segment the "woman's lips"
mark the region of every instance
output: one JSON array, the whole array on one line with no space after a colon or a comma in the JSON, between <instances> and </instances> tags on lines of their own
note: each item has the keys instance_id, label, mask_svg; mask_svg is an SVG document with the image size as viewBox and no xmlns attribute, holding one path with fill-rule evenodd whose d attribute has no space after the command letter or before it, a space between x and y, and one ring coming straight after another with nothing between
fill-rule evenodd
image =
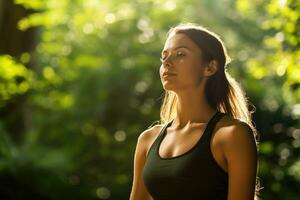
<instances>
[{"instance_id":1,"label":"woman's lips","mask_svg":"<svg viewBox=\"0 0 300 200\"><path fill-rule=\"evenodd\" d=\"M164 74L163 77L163 79L167 79L172 78L176 76L175 74Z\"/></svg>"},{"instance_id":2,"label":"woman's lips","mask_svg":"<svg viewBox=\"0 0 300 200\"><path fill-rule=\"evenodd\" d=\"M164 72L163 75L163 77L174 76L177 74L166 72Z\"/></svg>"}]
</instances>

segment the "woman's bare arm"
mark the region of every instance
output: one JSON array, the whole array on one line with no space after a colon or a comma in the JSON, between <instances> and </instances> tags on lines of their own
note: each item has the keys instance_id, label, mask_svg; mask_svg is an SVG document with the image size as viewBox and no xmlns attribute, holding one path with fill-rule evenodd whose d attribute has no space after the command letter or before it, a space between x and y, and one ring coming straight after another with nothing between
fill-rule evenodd
<instances>
[{"instance_id":1,"label":"woman's bare arm","mask_svg":"<svg viewBox=\"0 0 300 200\"><path fill-rule=\"evenodd\" d=\"M257 150L253 133L249 125L243 122L239 122L230 129L226 134L226 140L224 140L224 154L226 158L228 166L229 181L228 196L228 200L253 200L255 192L255 185L257 169Z\"/></svg>"},{"instance_id":2,"label":"woman's bare arm","mask_svg":"<svg viewBox=\"0 0 300 200\"><path fill-rule=\"evenodd\" d=\"M130 196L130 200L153 200L151 196L145 187L144 183L142 179L142 174L146 158L147 150L149 146L151 143L153 137L153 133L158 127L157 125L155 126L142 132L138 138L136 148L135 150L134 161L133 182Z\"/></svg>"}]
</instances>

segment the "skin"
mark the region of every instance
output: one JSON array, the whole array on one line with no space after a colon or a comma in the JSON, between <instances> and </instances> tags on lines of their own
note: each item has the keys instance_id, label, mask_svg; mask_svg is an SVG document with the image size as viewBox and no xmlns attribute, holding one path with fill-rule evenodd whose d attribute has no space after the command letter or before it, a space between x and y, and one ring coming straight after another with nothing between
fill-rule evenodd
<instances>
[{"instance_id":1,"label":"skin","mask_svg":"<svg viewBox=\"0 0 300 200\"><path fill-rule=\"evenodd\" d=\"M206 125L216 111L214 108L210 107L206 100L204 93L205 85L209 77L215 73L218 69L217 62L213 61L208 63L203 62L201 58L201 49L191 40L185 34L174 34L169 36L164 46L162 53L162 64L159 70L162 84L164 89L172 91L177 94L178 100L177 114L171 126L166 131L166 135L160 146L159 153L162 158L172 157L183 154L193 147L202 135ZM228 173L229 177L228 200L254 200L255 181L257 166L257 151L254 137L251 128L246 123L230 117L227 115L217 122L211 141L211 149L213 156L222 169ZM142 173L147 154L151 146L161 130L162 125L156 125L140 134L137 142L134 159L134 175L131 193L130 200L151 200L152 198L145 187L142 180ZM163 73L167 71L176 75L163 78Z\"/></svg>"}]
</instances>

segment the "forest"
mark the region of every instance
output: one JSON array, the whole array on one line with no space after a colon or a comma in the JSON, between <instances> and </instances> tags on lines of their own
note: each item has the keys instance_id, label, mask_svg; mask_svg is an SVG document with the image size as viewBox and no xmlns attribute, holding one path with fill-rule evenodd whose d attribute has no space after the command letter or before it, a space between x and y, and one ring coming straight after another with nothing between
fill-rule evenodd
<instances>
[{"instance_id":1,"label":"forest","mask_svg":"<svg viewBox=\"0 0 300 200\"><path fill-rule=\"evenodd\" d=\"M103 199L114 200L129 199L133 176L133 159L138 136L152 124L160 119L160 108L162 101L163 88L159 76L160 56L169 28L183 22L195 23L209 28L221 36L232 60L228 67L228 72L241 84L249 100L254 106L253 120L260 136L259 149L259 167L258 174L261 184L260 196L262 200L300 200L300 0L294 0L42 0L0 0L0 194L0 198L6 200L58 200L62 199L89 200Z\"/></svg>"}]
</instances>

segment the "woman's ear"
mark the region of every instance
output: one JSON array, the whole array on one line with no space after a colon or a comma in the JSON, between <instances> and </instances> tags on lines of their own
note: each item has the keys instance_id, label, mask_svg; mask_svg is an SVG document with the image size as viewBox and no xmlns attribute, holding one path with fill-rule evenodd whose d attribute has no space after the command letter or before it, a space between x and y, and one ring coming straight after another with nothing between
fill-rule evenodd
<instances>
[{"instance_id":1,"label":"woman's ear","mask_svg":"<svg viewBox=\"0 0 300 200\"><path fill-rule=\"evenodd\" d=\"M206 65L204 75L207 76L211 76L216 73L218 69L217 62L216 60L213 60L211 61Z\"/></svg>"}]
</instances>

